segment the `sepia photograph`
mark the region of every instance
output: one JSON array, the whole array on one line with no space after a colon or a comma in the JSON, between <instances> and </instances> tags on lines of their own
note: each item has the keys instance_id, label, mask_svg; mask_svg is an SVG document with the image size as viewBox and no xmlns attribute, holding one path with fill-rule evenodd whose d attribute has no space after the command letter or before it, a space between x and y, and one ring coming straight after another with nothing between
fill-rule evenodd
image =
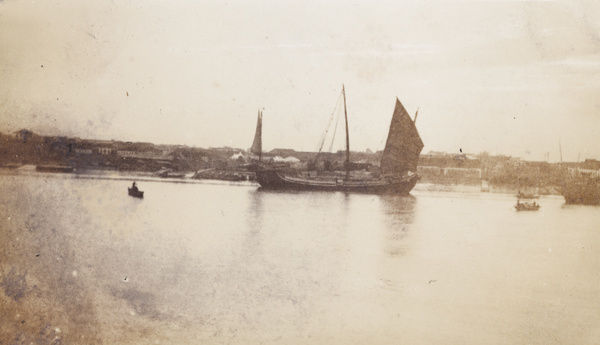
<instances>
[{"instance_id":1,"label":"sepia photograph","mask_svg":"<svg viewBox=\"0 0 600 345\"><path fill-rule=\"evenodd\" d=\"M309 0L305 1L175 0L0 0L0 313L0 345L134 344L345 345L600 344L600 4L595 0Z\"/></svg>"}]
</instances>

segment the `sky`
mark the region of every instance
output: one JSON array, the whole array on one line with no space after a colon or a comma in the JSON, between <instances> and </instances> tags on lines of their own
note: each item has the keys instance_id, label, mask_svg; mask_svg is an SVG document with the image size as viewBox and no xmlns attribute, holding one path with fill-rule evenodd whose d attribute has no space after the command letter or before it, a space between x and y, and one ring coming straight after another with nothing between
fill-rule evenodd
<instances>
[{"instance_id":1,"label":"sky","mask_svg":"<svg viewBox=\"0 0 600 345\"><path fill-rule=\"evenodd\" d=\"M258 109L263 110L263 149L288 148L305 151L315 150L345 85L351 150L383 150L395 102L397 96L411 115L418 111L417 127L425 145L423 153L434 151L501 154L531 160L559 161L561 152L565 162L600 158L600 3L596 0L573 0L526 1L512 0L326 1L70 0L0 0L0 132L11 132L26 128L40 134L209 147L229 146L246 149L252 145Z\"/></svg>"}]
</instances>

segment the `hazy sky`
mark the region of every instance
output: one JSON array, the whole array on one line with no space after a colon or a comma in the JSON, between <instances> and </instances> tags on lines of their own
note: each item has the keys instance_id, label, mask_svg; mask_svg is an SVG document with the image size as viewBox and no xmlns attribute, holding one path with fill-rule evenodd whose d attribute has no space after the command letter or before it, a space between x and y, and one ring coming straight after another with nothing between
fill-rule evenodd
<instances>
[{"instance_id":1,"label":"hazy sky","mask_svg":"<svg viewBox=\"0 0 600 345\"><path fill-rule=\"evenodd\" d=\"M258 108L263 108L263 149L290 148L314 151L345 83L352 150L383 150L396 96L412 115L419 108L417 125L425 145L424 152L434 151L504 154L530 159L559 160L559 140L565 161L600 157L600 0L564 1L233 1L73 0L41 1L0 0L0 132L29 128L38 133L207 147L229 146L247 148L252 144Z\"/></svg>"}]
</instances>

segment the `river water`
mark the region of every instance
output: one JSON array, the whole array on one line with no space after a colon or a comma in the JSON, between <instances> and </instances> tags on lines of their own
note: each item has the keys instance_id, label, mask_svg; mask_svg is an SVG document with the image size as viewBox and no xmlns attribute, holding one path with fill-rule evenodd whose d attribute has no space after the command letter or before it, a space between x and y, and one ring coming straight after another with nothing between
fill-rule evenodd
<instances>
[{"instance_id":1,"label":"river water","mask_svg":"<svg viewBox=\"0 0 600 345\"><path fill-rule=\"evenodd\" d=\"M138 182L145 199L128 198L126 188L132 180L79 178L74 175L48 174L0 174L0 344L463 344L600 344L600 207L566 205L560 197L541 197L538 212L515 212L513 195L481 193L447 193L416 190L409 196L264 191L251 184Z\"/></svg>"}]
</instances>

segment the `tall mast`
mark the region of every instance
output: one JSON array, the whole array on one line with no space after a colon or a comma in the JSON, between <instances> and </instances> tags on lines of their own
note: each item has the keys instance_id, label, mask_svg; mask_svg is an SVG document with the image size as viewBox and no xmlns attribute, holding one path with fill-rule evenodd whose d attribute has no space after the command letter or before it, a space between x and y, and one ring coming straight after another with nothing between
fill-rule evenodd
<instances>
[{"instance_id":1,"label":"tall mast","mask_svg":"<svg viewBox=\"0 0 600 345\"><path fill-rule=\"evenodd\" d=\"M260 132L261 137L261 141L259 155L259 162L262 162L262 119L263 113L262 115L262 110L259 110L259 118L261 129L260 128L261 134Z\"/></svg>"},{"instance_id":2,"label":"tall mast","mask_svg":"<svg viewBox=\"0 0 600 345\"><path fill-rule=\"evenodd\" d=\"M560 159L560 163L562 163L562 150L560 138L559 139L559 147Z\"/></svg>"},{"instance_id":3,"label":"tall mast","mask_svg":"<svg viewBox=\"0 0 600 345\"><path fill-rule=\"evenodd\" d=\"M346 138L346 165L345 163L346 169L346 178L350 177L349 176L350 162L349 155L350 157L349 138L348 121L346 105L345 87L343 86L342 91L344 103L345 122Z\"/></svg>"}]
</instances>

